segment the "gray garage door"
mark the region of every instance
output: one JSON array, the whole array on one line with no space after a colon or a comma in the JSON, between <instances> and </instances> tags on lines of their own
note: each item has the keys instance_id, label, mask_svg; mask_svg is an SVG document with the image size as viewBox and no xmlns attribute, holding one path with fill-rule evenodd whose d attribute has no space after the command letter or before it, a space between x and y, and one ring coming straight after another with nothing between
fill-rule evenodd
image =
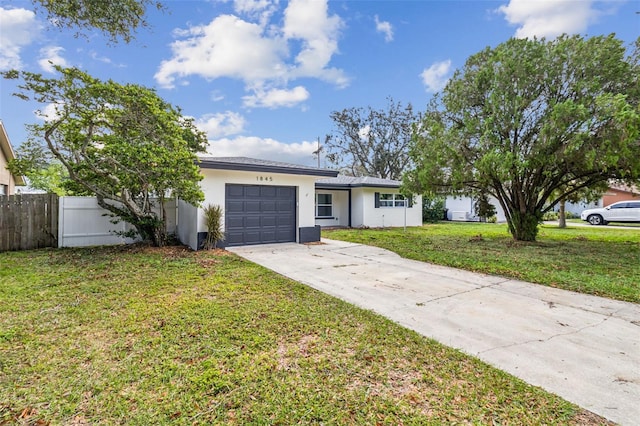
<instances>
[{"instance_id":1,"label":"gray garage door","mask_svg":"<svg viewBox=\"0 0 640 426\"><path fill-rule=\"evenodd\" d=\"M289 242L296 242L296 192L295 187L227 184L226 189L225 228L225 238L227 246Z\"/></svg>"}]
</instances>

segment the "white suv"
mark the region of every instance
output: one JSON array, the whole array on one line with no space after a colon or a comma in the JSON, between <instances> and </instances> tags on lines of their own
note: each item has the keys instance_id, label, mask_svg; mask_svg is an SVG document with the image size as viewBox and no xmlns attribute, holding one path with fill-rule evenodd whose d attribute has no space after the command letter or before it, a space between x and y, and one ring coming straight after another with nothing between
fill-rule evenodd
<instances>
[{"instance_id":1,"label":"white suv","mask_svg":"<svg viewBox=\"0 0 640 426\"><path fill-rule=\"evenodd\" d=\"M620 201L612 204L604 208L600 208L584 210L581 214L581 219L588 222L592 225L605 225L611 222L640 222L640 201Z\"/></svg>"}]
</instances>

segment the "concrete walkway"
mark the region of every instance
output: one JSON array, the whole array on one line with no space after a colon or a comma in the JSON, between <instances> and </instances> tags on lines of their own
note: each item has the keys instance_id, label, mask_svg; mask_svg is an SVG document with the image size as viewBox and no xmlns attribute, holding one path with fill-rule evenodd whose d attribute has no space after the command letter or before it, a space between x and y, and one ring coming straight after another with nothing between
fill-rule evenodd
<instances>
[{"instance_id":1,"label":"concrete walkway","mask_svg":"<svg viewBox=\"0 0 640 426\"><path fill-rule=\"evenodd\" d=\"M323 245L301 245L293 243L229 248L232 252L302 283L346 301L381 314L400 324L481 359L532 384L541 387L602 416L624 425L640 425L640 305L584 295L499 277L480 274L403 259L391 252L368 246L323 239Z\"/></svg>"}]
</instances>

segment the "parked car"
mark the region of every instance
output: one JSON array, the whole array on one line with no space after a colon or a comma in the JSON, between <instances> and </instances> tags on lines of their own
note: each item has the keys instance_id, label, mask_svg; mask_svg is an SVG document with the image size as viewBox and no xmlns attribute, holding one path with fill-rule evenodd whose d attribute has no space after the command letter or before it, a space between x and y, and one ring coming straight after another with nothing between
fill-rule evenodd
<instances>
[{"instance_id":1,"label":"parked car","mask_svg":"<svg viewBox=\"0 0 640 426\"><path fill-rule=\"evenodd\" d=\"M605 225L611 222L640 222L640 201L620 201L612 204L606 207L602 208L589 209L585 210L581 213L581 219L588 222L592 225Z\"/></svg>"}]
</instances>

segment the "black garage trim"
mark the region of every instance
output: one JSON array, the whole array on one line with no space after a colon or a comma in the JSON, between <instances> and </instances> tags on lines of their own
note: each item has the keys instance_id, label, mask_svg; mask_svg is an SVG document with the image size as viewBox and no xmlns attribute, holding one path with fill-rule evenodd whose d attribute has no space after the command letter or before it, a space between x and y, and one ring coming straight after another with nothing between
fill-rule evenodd
<instances>
[{"instance_id":1,"label":"black garage trim","mask_svg":"<svg viewBox=\"0 0 640 426\"><path fill-rule=\"evenodd\" d=\"M225 184L225 246L231 246L291 242L296 242L296 187L282 186Z\"/></svg>"}]
</instances>

